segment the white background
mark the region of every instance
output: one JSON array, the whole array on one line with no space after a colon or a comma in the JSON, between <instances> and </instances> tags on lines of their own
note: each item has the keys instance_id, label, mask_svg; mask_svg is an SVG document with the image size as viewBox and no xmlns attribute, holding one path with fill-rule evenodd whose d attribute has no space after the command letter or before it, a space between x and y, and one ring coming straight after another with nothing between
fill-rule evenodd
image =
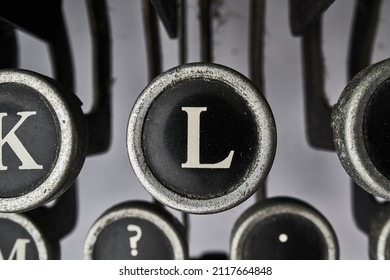
<instances>
[{"instance_id":1,"label":"white background","mask_svg":"<svg viewBox=\"0 0 390 280\"><path fill-rule=\"evenodd\" d=\"M326 216L333 226L339 239L341 259L368 259L367 237L357 229L352 219L349 179L341 166L335 153L314 150L308 146L305 136L300 39L292 37L289 29L287 0L275 0L266 2L266 47L265 51L266 87L265 93L275 117L278 134L278 142L276 158L268 180L268 196L290 196L299 198L311 204ZM105 210L122 201L139 199L151 201L150 197L137 180L128 161L126 145L127 120L136 98L148 82L140 1L111 0L109 4L113 49L113 132L111 148L107 153L88 158L79 177L79 218L75 229L62 243L62 259L82 259L84 239L93 223ZM219 16L214 23L214 61L230 67L248 76L248 21L249 1L220 1ZM326 88L330 102L334 104L346 84L346 60L354 5L354 1L336 1L324 15L324 47L326 62ZM92 94L91 85L91 49L88 20L84 1L63 0L63 4L74 57L77 83L76 92L84 102L83 110L87 113L90 107ZM255 201L251 199L232 210L212 215L190 216L190 256L195 257L210 251L228 251L230 234L233 225L238 216ZM18 37L20 45L20 67L32 70L51 76L52 72L46 44L20 31ZM199 37L197 1L188 0L189 61L199 61ZM386 16L390 8L389 1L384 1L373 61L383 60L389 52L388 30L389 20ZM162 27L164 70L178 65L177 40L169 40Z\"/></svg>"}]
</instances>

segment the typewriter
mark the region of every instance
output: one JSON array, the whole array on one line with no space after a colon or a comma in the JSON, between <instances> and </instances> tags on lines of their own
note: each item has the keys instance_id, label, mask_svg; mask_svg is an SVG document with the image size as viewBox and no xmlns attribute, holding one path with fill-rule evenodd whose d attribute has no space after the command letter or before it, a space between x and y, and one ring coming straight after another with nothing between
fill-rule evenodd
<instances>
[{"instance_id":1,"label":"typewriter","mask_svg":"<svg viewBox=\"0 0 390 280\"><path fill-rule=\"evenodd\" d=\"M0 14L0 260L49 259L316 259L390 259L390 182L388 100L390 65L386 35L388 1L287 0L283 1L249 0L150 0L128 1L91 0L82 1L58 0L2 1Z\"/></svg>"}]
</instances>

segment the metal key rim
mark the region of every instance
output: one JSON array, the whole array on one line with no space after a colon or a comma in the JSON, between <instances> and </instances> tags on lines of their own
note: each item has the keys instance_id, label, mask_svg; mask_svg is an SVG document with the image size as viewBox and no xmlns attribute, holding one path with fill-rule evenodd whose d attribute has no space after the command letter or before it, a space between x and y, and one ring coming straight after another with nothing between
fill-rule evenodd
<instances>
[{"instance_id":1,"label":"metal key rim","mask_svg":"<svg viewBox=\"0 0 390 280\"><path fill-rule=\"evenodd\" d=\"M106 227L115 222L127 218L136 218L143 219L157 226L166 235L172 246L174 257L177 260L184 260L186 257L186 253L184 250L185 246L178 232L174 228L172 224L166 220L163 216L158 213L136 205L132 206L127 204L112 211L109 210L96 221L89 231L84 246L84 256L86 260L94 260L94 252L96 243L100 235Z\"/></svg>"},{"instance_id":2,"label":"metal key rim","mask_svg":"<svg viewBox=\"0 0 390 280\"><path fill-rule=\"evenodd\" d=\"M0 212L20 212L30 210L50 201L60 195L68 188L78 172L75 168L75 162L81 160L85 160L86 146L78 147L80 139L82 136L78 134L83 122L74 110L74 106L71 106L66 98L62 95L58 88L44 77L36 73L30 71L17 69L19 70L0 70L0 83L14 83L24 85L29 87L40 93L51 108L50 109L55 115L54 117L60 137L58 153L54 165L51 169L50 173L42 183L36 188L30 192L20 196L7 198L0 198ZM82 163L76 165L82 166Z\"/></svg>"},{"instance_id":3,"label":"metal key rim","mask_svg":"<svg viewBox=\"0 0 390 280\"><path fill-rule=\"evenodd\" d=\"M348 84L342 93L337 104L336 104L332 114L332 124L336 151L342 165L346 171L357 184L365 190L370 193L388 200L390 199L390 180L380 173L380 172L372 162L367 151L364 141L363 130L363 125L366 107L372 95L380 84L390 77L390 59L387 59L366 68L355 76Z\"/></svg>"},{"instance_id":4,"label":"metal key rim","mask_svg":"<svg viewBox=\"0 0 390 280\"><path fill-rule=\"evenodd\" d=\"M276 197L265 201L259 202L248 209L241 215L235 224L232 232L230 252L230 259L238 260L243 258L243 246L247 236L256 225L266 219L276 215L285 214L295 215L303 218L314 224L320 231L328 249L327 254L327 260L336 260L339 256L339 248L336 235L326 218L311 206L297 199L282 197Z\"/></svg>"},{"instance_id":5,"label":"metal key rim","mask_svg":"<svg viewBox=\"0 0 390 280\"><path fill-rule=\"evenodd\" d=\"M32 237L35 244L37 248L39 259L40 260L49 260L48 246L40 230L27 218L21 214L13 213L0 213L0 219L3 219L10 220L24 228L30 235Z\"/></svg>"},{"instance_id":6,"label":"metal key rim","mask_svg":"<svg viewBox=\"0 0 390 280\"><path fill-rule=\"evenodd\" d=\"M233 70L222 65L202 63L188 63L166 71L151 82L143 91L134 105L128 122L127 143L129 159L135 173L144 188L156 199L165 205L184 212L202 214L220 212L232 208L245 200L257 190L268 174L272 165L276 149L276 128L272 113L267 102L258 90L247 78ZM214 80L225 83L234 89L245 101L253 112L259 133L259 145L262 149L257 154L249 172L240 185L226 195L209 199L191 199L170 190L160 183L148 166L142 147L142 137L143 125L148 109L156 97L167 88L186 79L196 79L198 78Z\"/></svg>"}]
</instances>

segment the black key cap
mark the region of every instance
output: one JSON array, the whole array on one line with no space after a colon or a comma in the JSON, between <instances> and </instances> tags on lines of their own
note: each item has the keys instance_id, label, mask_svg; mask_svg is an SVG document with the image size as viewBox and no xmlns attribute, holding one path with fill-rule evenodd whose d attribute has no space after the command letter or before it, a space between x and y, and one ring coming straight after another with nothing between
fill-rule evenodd
<instances>
[{"instance_id":1,"label":"black key cap","mask_svg":"<svg viewBox=\"0 0 390 280\"><path fill-rule=\"evenodd\" d=\"M73 182L79 173L84 162L87 146L86 124L81 108L81 103L76 96L67 91L54 81L47 77L26 70L0 70L0 208L0 212L14 212L25 211L39 206L55 198L65 191Z\"/></svg>"},{"instance_id":2,"label":"black key cap","mask_svg":"<svg viewBox=\"0 0 390 280\"><path fill-rule=\"evenodd\" d=\"M239 218L235 224L232 233L231 240L230 259L295 259L301 260L314 259L338 259L338 244L336 236L330 224L319 212L309 205L296 199L279 197L269 199L257 203L245 211Z\"/></svg>"},{"instance_id":3,"label":"black key cap","mask_svg":"<svg viewBox=\"0 0 390 280\"><path fill-rule=\"evenodd\" d=\"M127 145L131 164L142 185L160 202L181 211L193 213L214 213L234 207L252 195L265 179L272 165L276 148L276 130L272 113L264 97L250 81L235 71L220 65L196 63L183 65L165 72L152 81L142 92L133 109L129 120Z\"/></svg>"},{"instance_id":4,"label":"black key cap","mask_svg":"<svg viewBox=\"0 0 390 280\"><path fill-rule=\"evenodd\" d=\"M389 200L390 198L390 159L389 155L390 149L390 120L389 122L390 111L388 103L390 101L388 93L390 89L390 60L384 60L365 69L355 76L348 84L341 95L333 111L332 122L336 150L339 158L344 168L351 177L353 181L368 192L376 196Z\"/></svg>"},{"instance_id":5,"label":"black key cap","mask_svg":"<svg viewBox=\"0 0 390 280\"><path fill-rule=\"evenodd\" d=\"M54 245L52 241L48 238L43 229L27 216L23 214L9 213L0 213L0 260L44 260L57 258L59 254L59 246Z\"/></svg>"},{"instance_id":6,"label":"black key cap","mask_svg":"<svg viewBox=\"0 0 390 280\"><path fill-rule=\"evenodd\" d=\"M174 217L161 207L144 202L127 202L116 206L105 212L95 223L90 230L86 239L84 249L84 255L86 259L105 259L128 260L178 259L183 259L187 258L187 247L182 226L177 221Z\"/></svg>"}]
</instances>

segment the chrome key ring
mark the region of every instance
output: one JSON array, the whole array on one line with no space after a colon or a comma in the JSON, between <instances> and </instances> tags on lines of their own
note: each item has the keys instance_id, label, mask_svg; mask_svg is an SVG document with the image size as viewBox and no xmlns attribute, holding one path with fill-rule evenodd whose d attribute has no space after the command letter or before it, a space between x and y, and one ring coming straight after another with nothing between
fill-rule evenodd
<instances>
[{"instance_id":1,"label":"chrome key ring","mask_svg":"<svg viewBox=\"0 0 390 280\"><path fill-rule=\"evenodd\" d=\"M72 184L80 171L85 159L87 147L84 143L86 126L80 107L81 103L72 93L64 94L63 88L55 84L55 81L33 72L24 70L0 70L0 85L12 84L16 86L20 87L20 94L24 94L26 89L34 91L38 94L43 103L45 103L52 116L57 136L57 153L51 167L47 170L47 174L37 182L35 187L28 186L30 190L19 195L15 195L10 197L1 197L0 202L0 212L18 212L32 209L58 197Z\"/></svg>"},{"instance_id":2,"label":"chrome key ring","mask_svg":"<svg viewBox=\"0 0 390 280\"><path fill-rule=\"evenodd\" d=\"M249 259L254 256L248 255L248 248L254 250L259 254L267 259L267 246L270 246L270 250L275 254L275 259L296 258L294 251L294 256L287 254L283 255L284 246L281 246L282 250L276 256L275 244L292 243L293 244L297 242L297 234L293 234L292 239L280 226L288 221L295 221L296 226L283 225L287 231L294 231L294 227L299 231L299 236L305 236L304 232L306 231L307 242L312 238L316 238L320 240L317 245L322 244L311 251L305 252L309 259L313 258L313 251L318 250L317 254L314 258L330 260L335 260L339 258L339 247L337 237L329 221L317 210L312 206L296 198L284 197L273 197L255 204L246 210L239 218L236 222L232 230L230 250L230 259ZM259 246L254 246L254 240L261 239L260 232L269 240L262 243L263 247ZM277 225L279 223L279 232L276 237L270 228L270 225ZM310 231L310 238L308 236L307 231ZM263 225L262 231L258 228ZM265 226L270 231L266 232ZM302 225L308 226L304 229ZM284 222L280 221L284 218ZM302 247L302 244L297 245Z\"/></svg>"},{"instance_id":3,"label":"chrome key ring","mask_svg":"<svg viewBox=\"0 0 390 280\"><path fill-rule=\"evenodd\" d=\"M332 116L332 124L336 151L342 165L346 171L360 187L372 194L390 200L390 180L383 175L373 163L371 159L365 143L363 127L366 111L366 107L370 100L373 94L379 86L381 84L390 77L390 60L387 59L366 68L352 79L342 93L338 102L335 106Z\"/></svg>"},{"instance_id":4,"label":"chrome key ring","mask_svg":"<svg viewBox=\"0 0 390 280\"><path fill-rule=\"evenodd\" d=\"M156 199L162 203L180 211L200 214L220 212L231 208L244 201L257 190L267 175L272 165L276 149L276 129L273 116L268 104L253 84L247 78L228 68L220 65L203 63L190 63L169 70L152 81L144 90L136 101L129 119L127 133L127 145L129 158L134 171L144 188ZM179 194L167 188L158 180L149 166L144 154L143 139L143 127L149 108L161 92L174 85L189 79L202 79L218 81L228 85L243 99L252 112L257 125L258 139L260 148L254 157L254 161L247 172L244 179L231 189L233 190L222 196L206 199L190 198Z\"/></svg>"}]
</instances>

